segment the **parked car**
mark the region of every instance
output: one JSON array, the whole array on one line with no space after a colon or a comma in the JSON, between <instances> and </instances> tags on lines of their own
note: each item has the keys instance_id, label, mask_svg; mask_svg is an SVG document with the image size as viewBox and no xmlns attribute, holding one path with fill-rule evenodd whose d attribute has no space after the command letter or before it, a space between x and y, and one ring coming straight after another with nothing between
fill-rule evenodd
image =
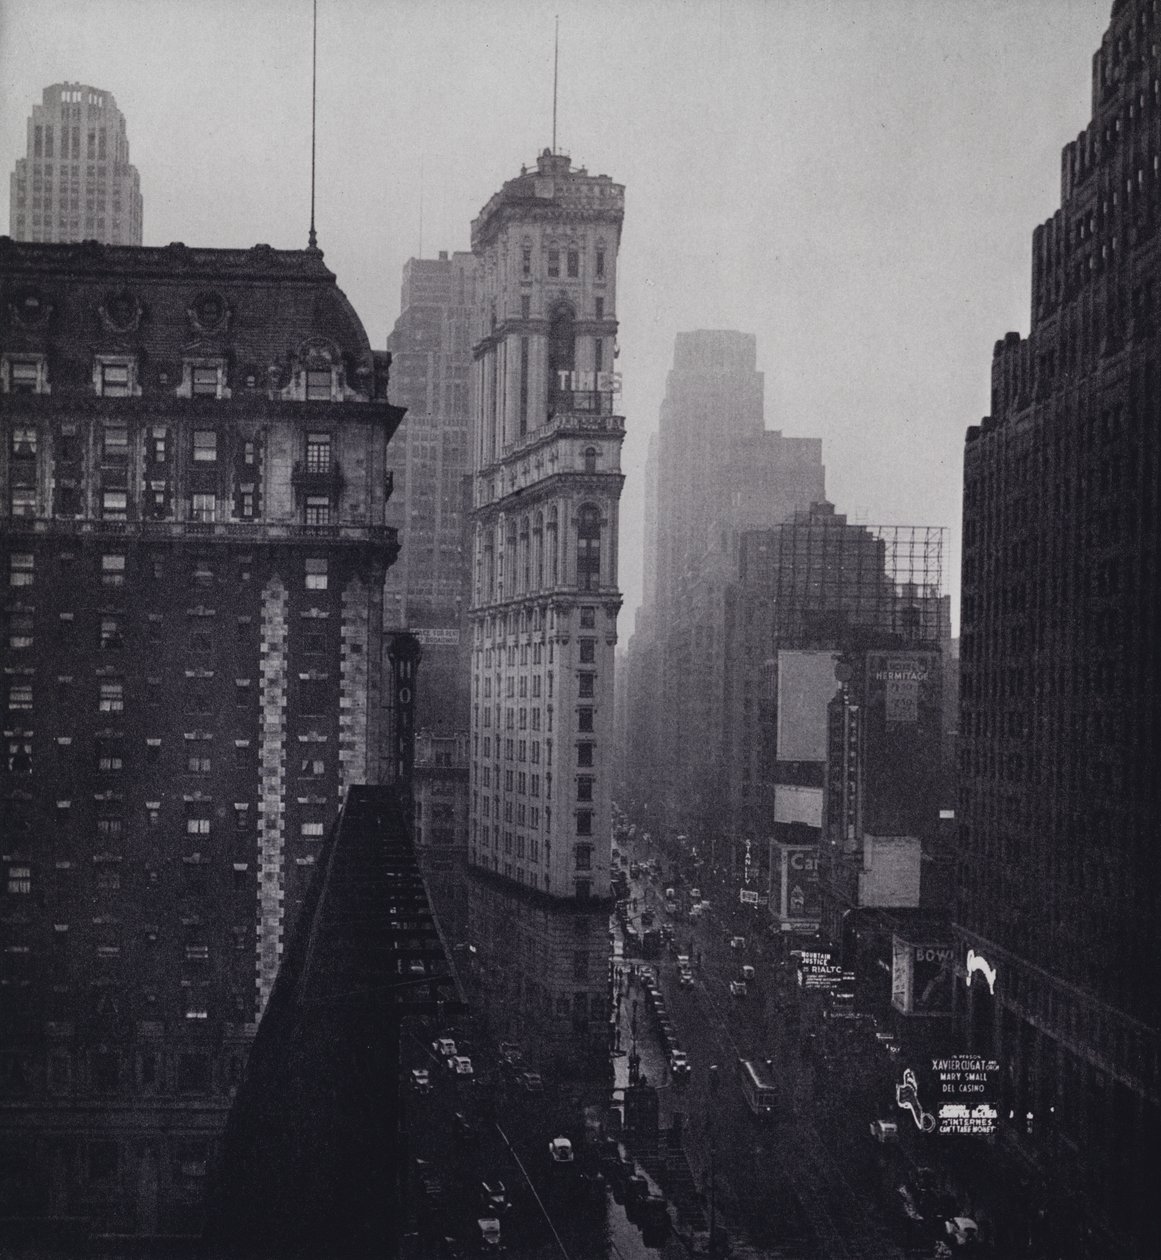
<instances>
[{"instance_id":1,"label":"parked car","mask_svg":"<svg viewBox=\"0 0 1161 1260\"><path fill-rule=\"evenodd\" d=\"M572 1163L574 1156L571 1142L567 1137L559 1136L549 1141L549 1152L552 1159L555 1163Z\"/></svg>"},{"instance_id":2,"label":"parked car","mask_svg":"<svg viewBox=\"0 0 1161 1260\"><path fill-rule=\"evenodd\" d=\"M431 1092L431 1085L430 1074L428 1070L416 1068L411 1070L411 1084L416 1093L425 1094Z\"/></svg>"},{"instance_id":3,"label":"parked car","mask_svg":"<svg viewBox=\"0 0 1161 1260\"><path fill-rule=\"evenodd\" d=\"M729 986L731 995L743 997L747 995L747 987L745 983L739 980L731 980Z\"/></svg>"},{"instance_id":4,"label":"parked car","mask_svg":"<svg viewBox=\"0 0 1161 1260\"><path fill-rule=\"evenodd\" d=\"M730 949L737 951L744 951L746 948L746 940L745 936L735 935L730 937Z\"/></svg>"},{"instance_id":5,"label":"parked car","mask_svg":"<svg viewBox=\"0 0 1161 1260\"><path fill-rule=\"evenodd\" d=\"M458 1051L454 1040L441 1037L432 1042L432 1051L441 1059L446 1060L457 1055Z\"/></svg>"},{"instance_id":6,"label":"parked car","mask_svg":"<svg viewBox=\"0 0 1161 1260\"><path fill-rule=\"evenodd\" d=\"M539 1073L531 1071L525 1071L521 1077L521 1083L524 1090L529 1093L543 1093L543 1080Z\"/></svg>"},{"instance_id":7,"label":"parked car","mask_svg":"<svg viewBox=\"0 0 1161 1260\"><path fill-rule=\"evenodd\" d=\"M742 980L747 983L755 980L755 969L752 965L746 964L741 969Z\"/></svg>"},{"instance_id":8,"label":"parked car","mask_svg":"<svg viewBox=\"0 0 1161 1260\"><path fill-rule=\"evenodd\" d=\"M481 1207L488 1217L500 1218L510 1209L511 1204L504 1182L499 1180L481 1182L480 1193Z\"/></svg>"},{"instance_id":9,"label":"parked car","mask_svg":"<svg viewBox=\"0 0 1161 1260\"><path fill-rule=\"evenodd\" d=\"M493 1254L502 1250L500 1221L494 1218L479 1218L477 1224L480 1250Z\"/></svg>"},{"instance_id":10,"label":"parked car","mask_svg":"<svg viewBox=\"0 0 1161 1260\"><path fill-rule=\"evenodd\" d=\"M965 1246L975 1243L978 1238L978 1225L972 1218L958 1216L949 1219L944 1222L945 1233L959 1246Z\"/></svg>"},{"instance_id":11,"label":"parked car","mask_svg":"<svg viewBox=\"0 0 1161 1260\"><path fill-rule=\"evenodd\" d=\"M870 1122L870 1135L882 1144L896 1140L898 1136L898 1126L896 1122L890 1120L876 1119Z\"/></svg>"},{"instance_id":12,"label":"parked car","mask_svg":"<svg viewBox=\"0 0 1161 1260\"><path fill-rule=\"evenodd\" d=\"M690 894L691 901L694 902L700 901L701 897L701 889L696 887L691 889Z\"/></svg>"},{"instance_id":13,"label":"parked car","mask_svg":"<svg viewBox=\"0 0 1161 1260\"><path fill-rule=\"evenodd\" d=\"M448 1068L458 1077L470 1077L474 1075L474 1071L471 1059L468 1056L458 1055L448 1059Z\"/></svg>"}]
</instances>

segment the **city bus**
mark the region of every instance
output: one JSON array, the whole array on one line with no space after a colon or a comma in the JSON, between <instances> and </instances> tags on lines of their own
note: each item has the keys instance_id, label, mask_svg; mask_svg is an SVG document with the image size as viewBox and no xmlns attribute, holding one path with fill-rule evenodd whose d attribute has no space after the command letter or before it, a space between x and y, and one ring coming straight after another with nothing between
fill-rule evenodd
<instances>
[{"instance_id":1,"label":"city bus","mask_svg":"<svg viewBox=\"0 0 1161 1260\"><path fill-rule=\"evenodd\" d=\"M776 1089L771 1071L767 1062L739 1059L739 1075L744 1095L752 1113L759 1118L767 1118L773 1116L776 1102Z\"/></svg>"}]
</instances>

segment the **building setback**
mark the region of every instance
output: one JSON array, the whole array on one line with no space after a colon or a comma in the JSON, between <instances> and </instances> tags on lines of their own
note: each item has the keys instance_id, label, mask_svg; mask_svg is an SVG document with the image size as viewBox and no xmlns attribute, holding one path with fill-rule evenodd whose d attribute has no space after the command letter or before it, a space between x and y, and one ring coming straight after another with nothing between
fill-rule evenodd
<instances>
[{"instance_id":1,"label":"building setback","mask_svg":"<svg viewBox=\"0 0 1161 1260\"><path fill-rule=\"evenodd\" d=\"M568 156L547 152L493 196L472 224L472 247L479 265L473 384L475 481L473 509L471 863L556 897L605 897L609 894L614 652L621 596L617 586L617 539L624 419L616 413L616 269L624 202L624 186L571 165Z\"/></svg>"},{"instance_id":2,"label":"building setback","mask_svg":"<svg viewBox=\"0 0 1161 1260\"><path fill-rule=\"evenodd\" d=\"M959 1013L972 1047L995 1054L1003 1066L1008 1133L1109 1236L1088 1254L1140 1256L1156 1252L1153 1190L1161 1116L1161 964L1157 925L1161 872L1157 857L1160 646L1158 489L1161 358L1158 345L1161 70L1157 6L1149 0L1118 0L1092 67L1092 121L1062 152L1061 207L1033 235L1032 318L1028 337L1010 333L994 347L991 414L968 430L965 452L960 724Z\"/></svg>"},{"instance_id":3,"label":"building setback","mask_svg":"<svg viewBox=\"0 0 1161 1260\"><path fill-rule=\"evenodd\" d=\"M327 830L347 785L381 781L389 774L388 693L380 647L384 574L396 554L395 531L385 524L389 439L402 414L386 402L389 356L372 352L362 325L317 250L287 251L23 244L0 240L0 389L4 390L0 561L4 625L3 884L0 888L0 1145L29 1194L28 1213L83 1219L101 1231L154 1234L195 1228L205 1169Z\"/></svg>"},{"instance_id":4,"label":"building setback","mask_svg":"<svg viewBox=\"0 0 1161 1260\"><path fill-rule=\"evenodd\" d=\"M21 241L72 242L90 239L109 244L142 244L143 206L138 170L130 162L125 116L118 110L112 94L85 84L67 82L48 86L28 119L26 157L18 158L10 180L10 236Z\"/></svg>"}]
</instances>

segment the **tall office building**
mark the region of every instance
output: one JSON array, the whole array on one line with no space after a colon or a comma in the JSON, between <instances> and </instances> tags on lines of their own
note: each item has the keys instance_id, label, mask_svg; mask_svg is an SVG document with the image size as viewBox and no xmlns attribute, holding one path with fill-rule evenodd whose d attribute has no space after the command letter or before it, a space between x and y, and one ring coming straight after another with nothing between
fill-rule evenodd
<instances>
[{"instance_id":1,"label":"tall office building","mask_svg":"<svg viewBox=\"0 0 1161 1260\"><path fill-rule=\"evenodd\" d=\"M1159 681L1161 674L1158 483L1161 362L1157 333L1161 275L1161 24L1153 0L1116 0L1107 32L1092 62L1092 121L1062 152L1061 207L1033 233L1032 326L1026 339L1012 332L994 347L991 414L968 430L965 453L963 585L961 635L959 968L967 978L965 1024L973 1046L997 1054L1005 1070L1007 1130L1095 1222L1104 1222L1112 1237L1085 1254L1147 1255L1156 1252L1152 1175L1161 1127L1161 953L1158 949Z\"/></svg>"},{"instance_id":2,"label":"tall office building","mask_svg":"<svg viewBox=\"0 0 1161 1260\"><path fill-rule=\"evenodd\" d=\"M143 205L138 171L130 162L125 118L110 93L87 85L64 82L47 87L28 120L26 157L18 158L10 182L10 234L14 240L70 242L92 239L108 244L142 245Z\"/></svg>"},{"instance_id":3,"label":"tall office building","mask_svg":"<svg viewBox=\"0 0 1161 1260\"><path fill-rule=\"evenodd\" d=\"M391 444L393 489L386 520L398 529L402 554L387 576L385 618L390 628L405 629L422 645L422 661L416 700L416 753L413 779L414 835L417 851L448 930L462 929L466 906L460 889L467 852L468 757L470 690L466 634L470 587L468 532L470 339L475 300L475 257L469 252L440 253L438 259L409 259L403 269L401 312L386 343L392 356L392 397L407 413Z\"/></svg>"},{"instance_id":4,"label":"tall office building","mask_svg":"<svg viewBox=\"0 0 1161 1260\"><path fill-rule=\"evenodd\" d=\"M728 774L726 674L728 592L737 575L739 535L744 531L772 527L823 499L825 475L819 439L786 437L764 426L763 375L756 370L756 340L753 334L723 330L701 330L678 334L660 417L657 450L655 527L646 545L656 557L655 602L644 622L659 646L653 665L658 761L653 777L673 827L704 836L723 828L720 789Z\"/></svg>"},{"instance_id":5,"label":"tall office building","mask_svg":"<svg viewBox=\"0 0 1161 1260\"><path fill-rule=\"evenodd\" d=\"M389 356L372 352L362 325L317 250L146 248L0 242L0 426L0 562L4 640L0 934L0 1147L8 1214L70 1218L105 1233L182 1233L196 1228L206 1167L327 832L346 786L389 777L389 686L380 650L384 577L398 547L385 518L389 440L401 413L386 402Z\"/></svg>"},{"instance_id":6,"label":"tall office building","mask_svg":"<svg viewBox=\"0 0 1161 1260\"><path fill-rule=\"evenodd\" d=\"M472 225L472 247L479 265L474 374L471 823L470 862L556 897L606 897L610 889L614 647L621 596L617 584L617 538L624 418L616 414L616 266L624 204L624 186L571 165L569 157L547 151L490 199Z\"/></svg>"}]
</instances>

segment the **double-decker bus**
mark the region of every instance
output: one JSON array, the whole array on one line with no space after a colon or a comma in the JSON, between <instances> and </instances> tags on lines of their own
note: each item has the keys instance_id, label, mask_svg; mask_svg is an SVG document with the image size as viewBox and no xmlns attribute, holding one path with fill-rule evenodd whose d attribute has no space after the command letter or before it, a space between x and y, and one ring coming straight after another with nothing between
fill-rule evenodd
<instances>
[{"instance_id":1,"label":"double-decker bus","mask_svg":"<svg viewBox=\"0 0 1161 1260\"><path fill-rule=\"evenodd\" d=\"M739 1076L743 1092L748 1105L755 1116L762 1118L773 1117L777 1099L777 1094L772 1072L766 1062L743 1059L739 1059Z\"/></svg>"}]
</instances>

